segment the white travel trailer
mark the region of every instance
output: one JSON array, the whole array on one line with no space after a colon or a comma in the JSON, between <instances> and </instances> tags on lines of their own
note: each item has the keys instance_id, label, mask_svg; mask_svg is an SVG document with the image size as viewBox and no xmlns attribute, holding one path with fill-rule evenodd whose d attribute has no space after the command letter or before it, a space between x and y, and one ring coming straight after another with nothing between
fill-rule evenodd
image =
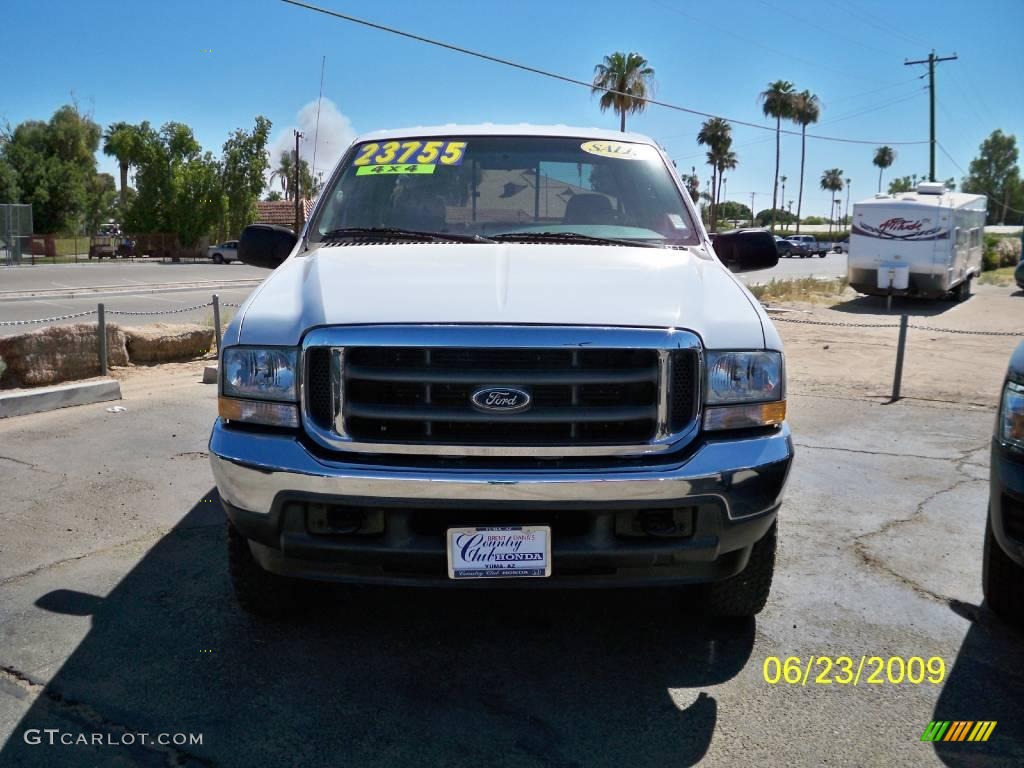
<instances>
[{"instance_id":1,"label":"white travel trailer","mask_svg":"<svg viewBox=\"0 0 1024 768\"><path fill-rule=\"evenodd\" d=\"M862 293L877 295L907 295L933 299L951 297L964 301L970 294L971 280L982 271L983 233L986 215L986 196L949 192L942 183L922 182L915 192L876 195L872 198L855 204L848 256L848 276L851 287Z\"/></svg>"}]
</instances>

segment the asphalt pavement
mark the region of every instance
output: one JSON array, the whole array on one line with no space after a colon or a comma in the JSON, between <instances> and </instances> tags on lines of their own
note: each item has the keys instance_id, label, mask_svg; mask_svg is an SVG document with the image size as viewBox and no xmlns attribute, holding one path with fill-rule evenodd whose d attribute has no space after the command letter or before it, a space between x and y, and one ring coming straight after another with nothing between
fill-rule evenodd
<instances>
[{"instance_id":1,"label":"asphalt pavement","mask_svg":"<svg viewBox=\"0 0 1024 768\"><path fill-rule=\"evenodd\" d=\"M68 292L85 289L113 288L120 289L140 288L154 285L183 284L202 282L263 279L267 274L266 270L238 263L219 265L208 263L173 263L139 259L131 261L123 260L50 265L44 264L0 267L0 299L6 294L37 291L56 292Z\"/></svg>"},{"instance_id":2,"label":"asphalt pavement","mask_svg":"<svg viewBox=\"0 0 1024 768\"><path fill-rule=\"evenodd\" d=\"M215 412L215 388L198 384L200 364L132 372L124 383L123 412L110 413L105 404L4 420L0 434L0 766L101 765L603 766L1024 765L1024 724L1020 719L1024 642L981 608L981 560L992 409L911 402L883 405L865 400L790 392L791 423L798 452L782 509L777 573L769 606L756 620L719 623L700 618L692 600L670 592L470 593L391 589L313 590L306 613L284 625L251 620L234 603L226 570L224 521L204 451ZM771 684L773 660L824 658L943 659L940 683L869 681L872 660L857 685L836 683L841 670ZM986 743L923 743L920 736L932 719L998 721ZM125 745L124 734L199 734L202 744ZM103 735L101 745L48 745L45 730Z\"/></svg>"},{"instance_id":3,"label":"asphalt pavement","mask_svg":"<svg viewBox=\"0 0 1024 768\"><path fill-rule=\"evenodd\" d=\"M830 252L824 257L788 258L781 258L776 267L766 270L740 274L739 278L749 285L767 283L774 279L781 280L797 279L809 277L826 278L846 277L847 271L847 254Z\"/></svg>"}]
</instances>

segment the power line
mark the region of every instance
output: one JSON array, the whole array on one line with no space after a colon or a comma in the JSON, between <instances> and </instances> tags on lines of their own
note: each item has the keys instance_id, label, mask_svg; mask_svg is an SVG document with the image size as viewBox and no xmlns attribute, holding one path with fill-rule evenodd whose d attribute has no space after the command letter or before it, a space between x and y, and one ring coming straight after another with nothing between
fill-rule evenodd
<instances>
[{"instance_id":1,"label":"power line","mask_svg":"<svg viewBox=\"0 0 1024 768\"><path fill-rule=\"evenodd\" d=\"M904 65L928 64L928 72L929 80L928 85L930 105L930 134L929 149L930 160L929 181L936 182L935 171L935 148L936 144L935 115L935 65L940 62L956 60L958 58L956 54L944 57L937 57L933 48L926 59L913 61L905 60Z\"/></svg>"},{"instance_id":2,"label":"power line","mask_svg":"<svg viewBox=\"0 0 1024 768\"><path fill-rule=\"evenodd\" d=\"M629 96L633 100L707 118L719 118L736 125L740 125L773 132L777 129L770 126L725 117L650 98L642 98L563 75L422 36L296 0L281 0L281 2L334 17L357 24L491 62L594 90L602 91L616 95ZM806 134L807 138L841 143L878 145L882 144L897 145L914 145L928 143L924 141L875 141L852 139L812 134ZM799 131L784 129L780 133L801 136Z\"/></svg>"}]
</instances>

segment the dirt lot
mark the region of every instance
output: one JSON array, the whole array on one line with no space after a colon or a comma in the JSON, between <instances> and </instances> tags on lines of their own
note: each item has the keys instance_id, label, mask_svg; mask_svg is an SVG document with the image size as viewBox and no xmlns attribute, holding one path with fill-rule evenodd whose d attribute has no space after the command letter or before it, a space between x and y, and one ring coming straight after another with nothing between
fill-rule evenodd
<instances>
[{"instance_id":1,"label":"dirt lot","mask_svg":"<svg viewBox=\"0 0 1024 768\"><path fill-rule=\"evenodd\" d=\"M825 305L796 302L770 304L789 311L771 313L786 347L789 392L796 394L831 394L887 401L891 395L898 337L898 328L861 328L856 325L898 325L900 313L908 314L910 327L905 356L901 397L991 406L996 402L1009 356L1024 336L1024 293L1012 287L976 286L974 295L964 304L895 299L891 313L886 311L885 299L859 296L849 289L840 300ZM919 330L914 326L971 331L993 331L1012 335L978 335ZM835 326L804 324L800 321L839 323Z\"/></svg>"}]
</instances>

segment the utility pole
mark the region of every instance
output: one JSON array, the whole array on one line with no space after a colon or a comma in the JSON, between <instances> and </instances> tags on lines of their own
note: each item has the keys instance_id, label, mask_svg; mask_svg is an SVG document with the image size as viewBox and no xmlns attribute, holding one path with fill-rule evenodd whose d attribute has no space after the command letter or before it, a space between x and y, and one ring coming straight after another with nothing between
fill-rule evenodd
<instances>
[{"instance_id":1,"label":"utility pole","mask_svg":"<svg viewBox=\"0 0 1024 768\"><path fill-rule=\"evenodd\" d=\"M295 230L296 236L300 232L301 226L299 197L301 192L300 185L299 141L305 135L296 129L293 130L295 138L295 172L294 189L295 211Z\"/></svg>"},{"instance_id":2,"label":"utility pole","mask_svg":"<svg viewBox=\"0 0 1024 768\"><path fill-rule=\"evenodd\" d=\"M906 60L903 65L928 64L930 109L930 150L929 181L936 182L935 165L936 132L935 111L935 65L940 62L954 60L958 58L956 54L944 57L937 57L933 49L927 59L910 61Z\"/></svg>"},{"instance_id":3,"label":"utility pole","mask_svg":"<svg viewBox=\"0 0 1024 768\"><path fill-rule=\"evenodd\" d=\"M755 203L754 204L755 196L756 192L751 192L751 208L750 206L751 214L751 223L750 225L752 229L755 225L755 213L754 209Z\"/></svg>"},{"instance_id":4,"label":"utility pole","mask_svg":"<svg viewBox=\"0 0 1024 768\"><path fill-rule=\"evenodd\" d=\"M845 179L846 185L846 199L845 212L843 222L844 226L848 225L849 211L850 190L851 182L850 178Z\"/></svg>"}]
</instances>

